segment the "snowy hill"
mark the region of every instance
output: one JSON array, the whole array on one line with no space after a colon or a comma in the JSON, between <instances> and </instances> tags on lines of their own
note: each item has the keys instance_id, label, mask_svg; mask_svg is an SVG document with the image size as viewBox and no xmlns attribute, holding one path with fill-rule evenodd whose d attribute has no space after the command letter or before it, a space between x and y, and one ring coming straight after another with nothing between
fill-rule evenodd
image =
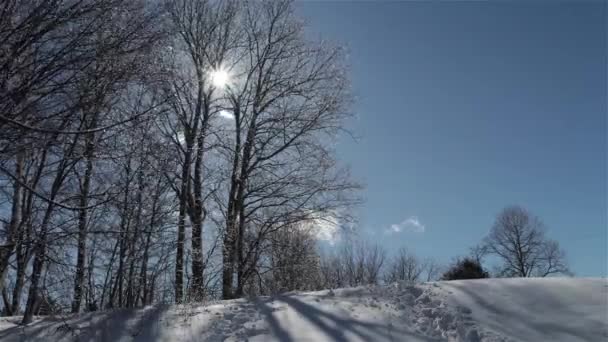
<instances>
[{"instance_id":1,"label":"snowy hill","mask_svg":"<svg viewBox=\"0 0 608 342\"><path fill-rule=\"evenodd\" d=\"M441 282L410 286L399 284L284 295L271 298L227 301L201 306L148 307L142 310L101 312L58 318L40 318L26 327L16 326L17 318L3 318L0 322L0 341L244 341L510 341L608 341L608 281L603 279L545 278L541 279L495 279Z\"/></svg>"}]
</instances>

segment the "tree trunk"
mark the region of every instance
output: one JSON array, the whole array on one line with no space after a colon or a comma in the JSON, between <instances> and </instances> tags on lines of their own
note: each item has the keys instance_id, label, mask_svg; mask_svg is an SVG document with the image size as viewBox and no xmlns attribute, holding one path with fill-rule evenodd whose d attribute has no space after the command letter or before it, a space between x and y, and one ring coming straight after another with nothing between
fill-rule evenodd
<instances>
[{"instance_id":1,"label":"tree trunk","mask_svg":"<svg viewBox=\"0 0 608 342\"><path fill-rule=\"evenodd\" d=\"M108 286L112 287L112 273L113 265L117 250L119 249L120 241L121 240L117 239L111 254L110 260L108 264L106 274L103 285L102 292L99 304L99 307L102 308L104 303ZM113 297L110 293L110 299L105 307L112 308L112 303ZM112 289L109 291L112 292Z\"/></svg>"},{"instance_id":2,"label":"tree trunk","mask_svg":"<svg viewBox=\"0 0 608 342\"><path fill-rule=\"evenodd\" d=\"M129 247L130 251L129 256L129 269L127 287L127 302L126 304L127 308L131 308L135 307L137 300L137 296L135 286L136 262L137 261L136 254L136 248L140 235L141 218L143 203L143 193L144 189L143 174L140 170L138 173L138 188L136 204L137 206L137 211L135 219L135 224L132 235L129 239Z\"/></svg>"},{"instance_id":3,"label":"tree trunk","mask_svg":"<svg viewBox=\"0 0 608 342\"><path fill-rule=\"evenodd\" d=\"M68 164L68 159L63 159L56 171L56 175L52 185L46 210L43 218L41 224L40 232L34 248L35 252L35 257L30 278L30 285L28 293L28 297L25 311L23 316L22 323L27 324L31 322L37 306L39 297L38 288L40 278L43 270L46 257L46 250L48 227L54 207L54 201L63 183ZM72 155L73 150L77 136L73 142L67 155Z\"/></svg>"},{"instance_id":4,"label":"tree trunk","mask_svg":"<svg viewBox=\"0 0 608 342\"><path fill-rule=\"evenodd\" d=\"M11 309L11 305L10 301L8 297L8 294L6 290L6 287L4 287L2 291L2 296L4 307L4 309L2 313L5 316L11 316L13 315L13 311Z\"/></svg>"},{"instance_id":5,"label":"tree trunk","mask_svg":"<svg viewBox=\"0 0 608 342\"><path fill-rule=\"evenodd\" d=\"M30 285L26 307L21 324L27 324L31 322L39 303L39 298L38 287L41 275L43 270L46 257L46 249L47 227L52 211L52 204L49 202L42 225L41 234L36 244L35 250L36 252L30 278Z\"/></svg>"},{"instance_id":6,"label":"tree trunk","mask_svg":"<svg viewBox=\"0 0 608 342\"><path fill-rule=\"evenodd\" d=\"M241 132L240 106L234 105L235 125L235 144L231 178L231 186L228 197L227 214L226 230L224 235L222 251L223 257L222 284L222 295L223 299L229 299L233 298L233 290L232 292L234 265L234 256L235 250L234 246L237 214L236 200L240 182Z\"/></svg>"},{"instance_id":7,"label":"tree trunk","mask_svg":"<svg viewBox=\"0 0 608 342\"><path fill-rule=\"evenodd\" d=\"M222 299L230 299L234 298L233 289L234 256L235 249L234 249L236 218L229 206L228 212L229 211L228 215L226 231L224 235L222 250L223 259L222 280Z\"/></svg>"},{"instance_id":8,"label":"tree trunk","mask_svg":"<svg viewBox=\"0 0 608 342\"><path fill-rule=\"evenodd\" d=\"M112 304L117 291L118 293L118 307L122 307L123 303L124 266L126 254L128 249L128 242L126 241L129 235L130 225L130 219L131 215L129 207L129 193L131 169L131 159L129 158L125 169L126 179L125 191L123 207L123 215L121 219L121 223L119 247L119 264L116 279L116 286L113 288L111 296Z\"/></svg>"},{"instance_id":9,"label":"tree trunk","mask_svg":"<svg viewBox=\"0 0 608 342\"><path fill-rule=\"evenodd\" d=\"M193 214L191 218L192 226L192 275L193 279L191 289L192 287L191 295L193 300L197 301L202 300L204 296L203 281L203 274L204 270L203 259L202 228L204 218L202 198L202 162L204 154L204 133L200 133L197 142L197 152L195 162L193 185L194 195L194 201L192 210ZM204 121L201 131L204 132L206 124Z\"/></svg>"},{"instance_id":10,"label":"tree trunk","mask_svg":"<svg viewBox=\"0 0 608 342\"><path fill-rule=\"evenodd\" d=\"M31 222L29 220L33 198L31 192L27 196L23 196L23 202L21 206L22 211L21 218L21 222L18 229L19 233L18 242L16 248L16 274L15 285L13 289L11 308L12 315L16 315L20 312L21 298L25 282L25 278L27 267L32 255L31 245L32 233L32 229ZM28 227L24 230L22 227Z\"/></svg>"},{"instance_id":11,"label":"tree trunk","mask_svg":"<svg viewBox=\"0 0 608 342\"><path fill-rule=\"evenodd\" d=\"M176 258L175 277L175 302L179 304L183 302L183 283L184 261L185 226L187 200L190 190L190 171L192 148L192 138L188 132L188 136L185 137L187 146L182 167L181 182L181 187L179 197L179 203L178 226Z\"/></svg>"},{"instance_id":12,"label":"tree trunk","mask_svg":"<svg viewBox=\"0 0 608 342\"><path fill-rule=\"evenodd\" d=\"M87 271L87 298L86 303L87 311L92 311L97 310L97 301L95 297L95 288L94 271L95 267L96 245L96 240L93 240L93 245L90 251L89 255Z\"/></svg>"},{"instance_id":13,"label":"tree trunk","mask_svg":"<svg viewBox=\"0 0 608 342\"><path fill-rule=\"evenodd\" d=\"M17 253L17 270L14 288L13 287L12 302L12 310L11 308L12 315L18 314L20 310L21 298L22 293L25 282L25 278L27 263L29 259L29 252L25 246L19 246Z\"/></svg>"},{"instance_id":14,"label":"tree trunk","mask_svg":"<svg viewBox=\"0 0 608 342\"><path fill-rule=\"evenodd\" d=\"M74 289L74 295L71 309L72 313L78 313L80 309L85 282L85 272L87 230L88 204L88 199L93 168L94 136L93 134L87 134L85 151L86 165L83 183L82 185L79 203L80 209L78 219L78 238L77 261Z\"/></svg>"},{"instance_id":15,"label":"tree trunk","mask_svg":"<svg viewBox=\"0 0 608 342\"><path fill-rule=\"evenodd\" d=\"M152 204L152 210L148 230L146 233L146 239L140 272L140 284L139 289L143 292L142 297L142 305L147 305L149 300L148 281L147 273L148 271L148 265L149 251L151 243L152 237L152 233L155 227L156 222L157 210L157 203L161 194L160 193L160 189L162 180L160 177L157 182ZM139 298L139 292L138 295Z\"/></svg>"},{"instance_id":16,"label":"tree trunk","mask_svg":"<svg viewBox=\"0 0 608 342\"><path fill-rule=\"evenodd\" d=\"M20 220L19 216L21 212L21 186L18 181L15 181L13 185L13 190L11 214L11 218L8 226L6 242L1 251L0 252L0 291L4 290L4 281L8 268L10 258L15 246L15 242L17 235L17 230ZM23 174L24 151L19 151L16 156L15 175L21 182Z\"/></svg>"},{"instance_id":17,"label":"tree trunk","mask_svg":"<svg viewBox=\"0 0 608 342\"><path fill-rule=\"evenodd\" d=\"M234 208L238 218L238 222L235 226L234 232L236 239L232 242L236 259L237 271L237 289L235 296L240 298L243 294L243 290L247 279L245 270L246 262L244 259L245 207L245 192L247 181L249 177L249 166L252 156L257 128L257 115L254 115L249 126L246 139L243 150L242 164L240 166L238 189L235 200L236 204Z\"/></svg>"}]
</instances>

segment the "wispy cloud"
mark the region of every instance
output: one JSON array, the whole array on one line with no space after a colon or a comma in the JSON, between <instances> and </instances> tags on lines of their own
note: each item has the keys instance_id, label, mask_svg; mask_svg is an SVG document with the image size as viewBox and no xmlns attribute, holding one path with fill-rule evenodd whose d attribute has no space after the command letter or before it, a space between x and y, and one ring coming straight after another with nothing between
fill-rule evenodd
<instances>
[{"instance_id":1,"label":"wispy cloud","mask_svg":"<svg viewBox=\"0 0 608 342\"><path fill-rule=\"evenodd\" d=\"M388 228L385 233L392 234L404 232L417 233L424 233L426 228L424 224L416 216L412 216L399 223L391 224L389 228Z\"/></svg>"}]
</instances>

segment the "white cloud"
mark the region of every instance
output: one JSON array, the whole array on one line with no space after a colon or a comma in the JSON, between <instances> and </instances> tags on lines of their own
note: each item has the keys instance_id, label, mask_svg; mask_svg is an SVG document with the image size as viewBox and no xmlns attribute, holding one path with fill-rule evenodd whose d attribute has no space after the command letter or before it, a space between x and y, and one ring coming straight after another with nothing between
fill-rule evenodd
<instances>
[{"instance_id":1,"label":"white cloud","mask_svg":"<svg viewBox=\"0 0 608 342\"><path fill-rule=\"evenodd\" d=\"M426 228L424 224L415 216L412 216L399 223L393 224L386 230L386 233L391 234L404 232L419 233L424 233Z\"/></svg>"}]
</instances>

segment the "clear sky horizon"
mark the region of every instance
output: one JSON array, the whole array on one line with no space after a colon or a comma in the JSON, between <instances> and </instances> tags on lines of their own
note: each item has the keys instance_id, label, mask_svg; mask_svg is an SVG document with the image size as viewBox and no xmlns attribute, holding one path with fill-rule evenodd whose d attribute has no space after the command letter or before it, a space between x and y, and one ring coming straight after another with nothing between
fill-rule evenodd
<instances>
[{"instance_id":1,"label":"clear sky horizon","mask_svg":"<svg viewBox=\"0 0 608 342\"><path fill-rule=\"evenodd\" d=\"M393 250L403 245L423 257L433 257L444 263L464 254L484 237L492 225L496 214L505 206L515 204L523 206L542 219L548 228L548 236L557 240L567 252L569 264L577 276L604 276L608 275L607 190L607 100L607 2L407 2L303 1L297 3L297 11L307 20L311 34L343 44L348 48L356 103L353 109L357 117L349 125L361 139L357 142L343 138L336 147L340 160L351 165L354 176L366 185L363 195L366 201L358 210L360 232L366 240L378 242Z\"/></svg>"}]
</instances>

